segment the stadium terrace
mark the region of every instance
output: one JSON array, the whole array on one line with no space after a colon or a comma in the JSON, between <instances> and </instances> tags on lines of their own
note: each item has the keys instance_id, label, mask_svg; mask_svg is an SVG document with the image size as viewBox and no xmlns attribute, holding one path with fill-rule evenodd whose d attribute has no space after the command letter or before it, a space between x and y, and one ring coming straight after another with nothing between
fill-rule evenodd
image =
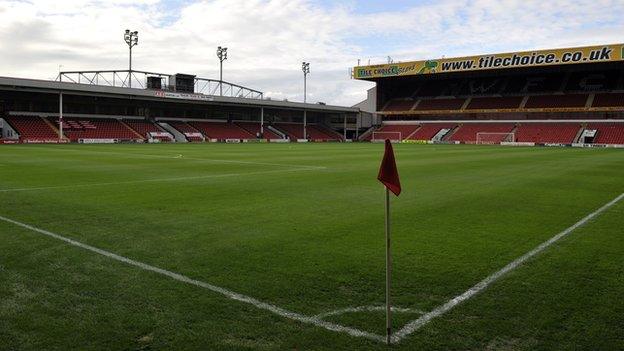
<instances>
[{"instance_id":1,"label":"stadium terrace","mask_svg":"<svg viewBox=\"0 0 624 351\"><path fill-rule=\"evenodd\" d=\"M87 72L61 72L55 81L0 77L0 96L2 116L0 117L1 143L132 143L155 142L234 142L344 141L357 135L356 118L360 111L356 108L275 100L265 98L262 92L236 84L181 74L168 74L137 71L91 71Z\"/></svg>"},{"instance_id":2,"label":"stadium terrace","mask_svg":"<svg viewBox=\"0 0 624 351\"><path fill-rule=\"evenodd\" d=\"M398 141L421 143L462 143L524 145L623 147L624 141L624 44L613 44L584 47L484 55L480 56L431 60L358 67L354 67L354 78L376 82L376 86L369 94L368 106L376 113L378 127L362 133L361 140L394 139Z\"/></svg>"}]
</instances>

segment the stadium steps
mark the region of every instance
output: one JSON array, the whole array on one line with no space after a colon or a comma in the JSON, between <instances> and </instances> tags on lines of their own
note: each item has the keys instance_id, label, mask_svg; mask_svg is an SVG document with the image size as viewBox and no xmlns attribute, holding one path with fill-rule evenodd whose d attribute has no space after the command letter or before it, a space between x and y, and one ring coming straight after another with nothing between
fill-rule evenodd
<instances>
[{"instance_id":1,"label":"stadium steps","mask_svg":"<svg viewBox=\"0 0 624 351\"><path fill-rule=\"evenodd\" d=\"M519 109L525 109L527 103L529 99L529 95L525 95L522 100L520 104Z\"/></svg>"},{"instance_id":2,"label":"stadium steps","mask_svg":"<svg viewBox=\"0 0 624 351\"><path fill-rule=\"evenodd\" d=\"M585 129L586 125L584 122L579 129L576 135L573 140L573 143L578 143Z\"/></svg>"},{"instance_id":3,"label":"stadium steps","mask_svg":"<svg viewBox=\"0 0 624 351\"><path fill-rule=\"evenodd\" d=\"M124 126L132 132L137 136L137 138L141 139L146 140L146 137L143 136L132 128L122 120L121 119L117 120Z\"/></svg>"},{"instance_id":4,"label":"stadium steps","mask_svg":"<svg viewBox=\"0 0 624 351\"><path fill-rule=\"evenodd\" d=\"M60 133L59 129L50 121L46 118L42 118L46 123L47 124L52 128L57 135ZM62 135L62 138L65 139L65 137L66 136Z\"/></svg>"},{"instance_id":5,"label":"stadium steps","mask_svg":"<svg viewBox=\"0 0 624 351\"><path fill-rule=\"evenodd\" d=\"M422 125L419 125L415 130L402 140L408 140L419 131L422 127Z\"/></svg>"},{"instance_id":6,"label":"stadium steps","mask_svg":"<svg viewBox=\"0 0 624 351\"><path fill-rule=\"evenodd\" d=\"M284 134L285 134L292 140L302 139L303 137L303 124L286 124L282 123L281 125L277 124L273 124L274 129L275 128Z\"/></svg>"},{"instance_id":7,"label":"stadium steps","mask_svg":"<svg viewBox=\"0 0 624 351\"><path fill-rule=\"evenodd\" d=\"M472 97L468 97L460 109L461 110L463 111L466 110L471 103L473 98Z\"/></svg>"},{"instance_id":8,"label":"stadium steps","mask_svg":"<svg viewBox=\"0 0 624 351\"><path fill-rule=\"evenodd\" d=\"M259 122L242 122L234 122L234 124L252 134L255 136L260 133L261 128ZM274 139L278 139L281 137L274 133L264 125L263 127L264 131L264 135L263 135L262 139L268 139L266 140Z\"/></svg>"},{"instance_id":9,"label":"stadium steps","mask_svg":"<svg viewBox=\"0 0 624 351\"><path fill-rule=\"evenodd\" d=\"M451 130L440 140L445 141L450 141L451 137L461 128L462 124L460 124L456 126L451 128Z\"/></svg>"},{"instance_id":10,"label":"stadium steps","mask_svg":"<svg viewBox=\"0 0 624 351\"><path fill-rule=\"evenodd\" d=\"M188 142L188 141L184 134L183 134L179 131L169 124L165 122L157 122L158 125L165 130L173 135L176 142Z\"/></svg>"},{"instance_id":11,"label":"stadium steps","mask_svg":"<svg viewBox=\"0 0 624 351\"><path fill-rule=\"evenodd\" d=\"M378 126L372 126L369 128L360 135L358 139L360 141L370 140L369 137L370 135L371 137L372 133L378 129Z\"/></svg>"},{"instance_id":12,"label":"stadium steps","mask_svg":"<svg viewBox=\"0 0 624 351\"><path fill-rule=\"evenodd\" d=\"M590 108L592 107L596 94L594 93L590 93L586 103L585 108L589 109Z\"/></svg>"},{"instance_id":13,"label":"stadium steps","mask_svg":"<svg viewBox=\"0 0 624 351\"><path fill-rule=\"evenodd\" d=\"M513 128L510 133L513 133L513 138L514 138L513 142L516 142L516 133L518 128L518 124L516 123L515 122Z\"/></svg>"},{"instance_id":14,"label":"stadium steps","mask_svg":"<svg viewBox=\"0 0 624 351\"><path fill-rule=\"evenodd\" d=\"M201 131L194 127L190 124L184 121L168 121L167 124L177 131L182 134L186 141L191 142L206 142L206 136ZM187 137L185 133L198 133L201 137Z\"/></svg>"},{"instance_id":15,"label":"stadium steps","mask_svg":"<svg viewBox=\"0 0 624 351\"><path fill-rule=\"evenodd\" d=\"M271 125L266 125L266 128L283 139L287 139L287 134L284 133L279 130Z\"/></svg>"},{"instance_id":16,"label":"stadium steps","mask_svg":"<svg viewBox=\"0 0 624 351\"><path fill-rule=\"evenodd\" d=\"M317 130L328 137L328 140L333 140L344 141L344 136L336 131L334 130L330 127L324 124L318 124L314 125Z\"/></svg>"}]
</instances>

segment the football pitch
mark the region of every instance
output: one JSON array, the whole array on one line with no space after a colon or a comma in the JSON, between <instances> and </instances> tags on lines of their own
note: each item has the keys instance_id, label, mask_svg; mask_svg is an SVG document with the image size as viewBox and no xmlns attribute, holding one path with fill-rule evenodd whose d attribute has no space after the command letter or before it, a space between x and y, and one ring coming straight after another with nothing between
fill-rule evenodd
<instances>
[{"instance_id":1,"label":"football pitch","mask_svg":"<svg viewBox=\"0 0 624 351\"><path fill-rule=\"evenodd\" d=\"M376 179L383 144L308 144L19 145L0 146L0 350L384 350L385 316L383 311L385 286L384 189ZM624 198L624 150L397 144L394 149L404 192L392 200L394 339L393 350L481 350L624 349Z\"/></svg>"}]
</instances>

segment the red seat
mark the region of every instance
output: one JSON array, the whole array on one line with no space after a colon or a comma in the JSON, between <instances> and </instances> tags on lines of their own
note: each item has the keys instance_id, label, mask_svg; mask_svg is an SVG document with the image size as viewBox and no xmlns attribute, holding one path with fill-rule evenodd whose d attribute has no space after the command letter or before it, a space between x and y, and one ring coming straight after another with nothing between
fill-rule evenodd
<instances>
[{"instance_id":1,"label":"red seat","mask_svg":"<svg viewBox=\"0 0 624 351\"><path fill-rule=\"evenodd\" d=\"M573 142L580 129L580 123L527 123L525 124L520 124L516 131L516 141L521 142L548 143L553 143L568 144Z\"/></svg>"},{"instance_id":2,"label":"red seat","mask_svg":"<svg viewBox=\"0 0 624 351\"><path fill-rule=\"evenodd\" d=\"M255 139L255 135L254 135L242 128L234 124L225 122L189 122L189 124L198 130L203 134L209 138L222 140L229 139Z\"/></svg>"},{"instance_id":3,"label":"red seat","mask_svg":"<svg viewBox=\"0 0 624 351\"><path fill-rule=\"evenodd\" d=\"M587 126L586 130L587 129L597 130L597 134L593 142L597 144L617 144L624 145L624 123L592 123Z\"/></svg>"},{"instance_id":4,"label":"red seat","mask_svg":"<svg viewBox=\"0 0 624 351\"><path fill-rule=\"evenodd\" d=\"M52 140L59 139L59 135L43 118L36 116L8 116L4 118L16 131L20 136L20 139L24 141L33 140L33 141Z\"/></svg>"},{"instance_id":5,"label":"red seat","mask_svg":"<svg viewBox=\"0 0 624 351\"><path fill-rule=\"evenodd\" d=\"M129 128L116 119L78 119L72 118L70 119L65 119L69 125L76 124L82 125L84 129L71 129L63 132L72 141L77 141L80 139L109 139L128 140L141 139Z\"/></svg>"},{"instance_id":6,"label":"red seat","mask_svg":"<svg viewBox=\"0 0 624 351\"><path fill-rule=\"evenodd\" d=\"M468 143L475 143L477 140L477 133L510 133L514 128L514 123L465 123L459 127L457 131L451 136L449 140L454 141L458 141ZM497 136L488 138L487 141L494 143L499 143L505 139L505 135L502 134Z\"/></svg>"}]
</instances>

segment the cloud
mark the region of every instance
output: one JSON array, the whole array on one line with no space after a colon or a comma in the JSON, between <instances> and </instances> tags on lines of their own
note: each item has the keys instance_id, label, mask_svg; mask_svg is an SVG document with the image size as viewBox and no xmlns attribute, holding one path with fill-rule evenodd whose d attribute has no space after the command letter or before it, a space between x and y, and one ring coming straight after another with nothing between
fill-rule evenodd
<instances>
[{"instance_id":1,"label":"cloud","mask_svg":"<svg viewBox=\"0 0 624 351\"><path fill-rule=\"evenodd\" d=\"M218 61L215 54L216 46L223 45L229 48L229 56L224 65L224 79L262 91L275 98L302 100L302 74L299 63L304 60L311 62L308 90L310 101L350 105L362 100L370 83L350 80L349 69L359 60L381 62L389 55L398 61L514 50L617 42L624 27L617 15L624 12L624 2L614 0L541 1L525 0L453 0L421 1L408 8L394 9L388 4L387 9L373 13L362 11L357 2L329 6L306 0L217 0L192 2L147 0L129 2L125 1L65 0L58 1L40 0L22 1L0 0L0 75L51 79L62 65L64 70L126 69L128 51L122 39L122 31L127 28L139 31L139 45L133 50L134 69L172 73L190 73L205 77L218 78Z\"/></svg>"}]
</instances>

